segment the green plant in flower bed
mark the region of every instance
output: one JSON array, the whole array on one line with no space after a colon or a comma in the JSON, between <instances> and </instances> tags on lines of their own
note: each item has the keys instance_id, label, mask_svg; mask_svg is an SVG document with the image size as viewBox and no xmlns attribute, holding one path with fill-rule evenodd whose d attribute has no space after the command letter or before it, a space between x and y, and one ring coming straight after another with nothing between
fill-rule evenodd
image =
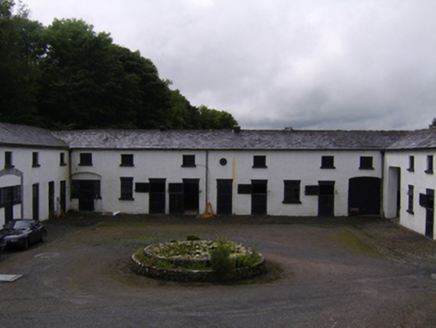
<instances>
[{"instance_id":1,"label":"green plant in flower bed","mask_svg":"<svg viewBox=\"0 0 436 328\"><path fill-rule=\"evenodd\" d=\"M179 269L204 270L211 270L216 271L219 275L223 275L235 268L245 267L253 265L257 263L262 259L259 253L248 248L243 245L230 241L225 238L218 238L212 241L206 240L171 241L173 242L160 243L147 247L144 255L144 250L138 250L134 257L143 264L157 267Z\"/></svg>"}]
</instances>

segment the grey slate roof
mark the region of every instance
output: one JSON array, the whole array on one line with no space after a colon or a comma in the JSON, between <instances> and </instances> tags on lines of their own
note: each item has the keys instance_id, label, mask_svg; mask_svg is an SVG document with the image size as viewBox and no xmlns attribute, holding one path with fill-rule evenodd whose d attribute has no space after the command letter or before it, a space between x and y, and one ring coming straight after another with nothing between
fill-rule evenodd
<instances>
[{"instance_id":1,"label":"grey slate roof","mask_svg":"<svg viewBox=\"0 0 436 328\"><path fill-rule=\"evenodd\" d=\"M68 148L68 145L63 142L54 136L50 131L43 129L35 127L14 124L0 123L0 145L7 146L26 146L31 147L33 146L38 147L61 148Z\"/></svg>"},{"instance_id":2,"label":"grey slate roof","mask_svg":"<svg viewBox=\"0 0 436 328\"><path fill-rule=\"evenodd\" d=\"M334 150L380 150L385 149L402 138L408 135L409 131L311 131L295 130L291 131L283 130L242 130L238 133L227 130L169 130L165 131L153 130L83 130L79 131L65 131L53 132L53 134L65 142L73 149L156 149L199 150L203 149L218 150L319 150L327 149Z\"/></svg>"},{"instance_id":3,"label":"grey slate roof","mask_svg":"<svg viewBox=\"0 0 436 328\"><path fill-rule=\"evenodd\" d=\"M396 149L403 149L407 150L414 149L423 149L436 148L436 128L431 128L433 129L419 130L415 131L411 131L402 138L398 140L387 148L393 150Z\"/></svg>"}]
</instances>

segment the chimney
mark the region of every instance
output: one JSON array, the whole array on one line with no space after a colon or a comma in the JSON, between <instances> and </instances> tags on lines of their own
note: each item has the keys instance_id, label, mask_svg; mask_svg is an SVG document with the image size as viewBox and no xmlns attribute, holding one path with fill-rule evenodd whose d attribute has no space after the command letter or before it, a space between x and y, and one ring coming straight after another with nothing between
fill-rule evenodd
<instances>
[{"instance_id":1,"label":"chimney","mask_svg":"<svg viewBox=\"0 0 436 328\"><path fill-rule=\"evenodd\" d=\"M163 132L167 130L167 127L165 125L161 125L160 127L160 131Z\"/></svg>"},{"instance_id":2,"label":"chimney","mask_svg":"<svg viewBox=\"0 0 436 328\"><path fill-rule=\"evenodd\" d=\"M239 133L241 131L241 127L239 125L235 125L233 128L233 132L235 133Z\"/></svg>"}]
</instances>

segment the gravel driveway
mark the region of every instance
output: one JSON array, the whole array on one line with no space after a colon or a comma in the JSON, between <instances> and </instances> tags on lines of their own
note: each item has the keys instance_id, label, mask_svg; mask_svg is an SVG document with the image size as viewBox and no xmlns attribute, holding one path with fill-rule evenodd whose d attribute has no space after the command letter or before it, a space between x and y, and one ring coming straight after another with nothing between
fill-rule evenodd
<instances>
[{"instance_id":1,"label":"gravel driveway","mask_svg":"<svg viewBox=\"0 0 436 328\"><path fill-rule=\"evenodd\" d=\"M436 280L431 277L436 271L436 242L401 227L392 221L370 218L276 218L231 217L202 219L191 217L157 216L108 216L71 214L62 218L44 222L50 235L47 243L32 246L28 251L6 251L0 262L0 274L23 274L23 277L12 283L0 282L0 326L65 327L348 327L425 327L436 326ZM222 236L256 247L266 257L269 273L264 276L239 283L216 284L200 283L178 283L155 280L134 274L130 269L130 256L138 248L155 241L184 238L191 232L206 239Z\"/></svg>"}]
</instances>

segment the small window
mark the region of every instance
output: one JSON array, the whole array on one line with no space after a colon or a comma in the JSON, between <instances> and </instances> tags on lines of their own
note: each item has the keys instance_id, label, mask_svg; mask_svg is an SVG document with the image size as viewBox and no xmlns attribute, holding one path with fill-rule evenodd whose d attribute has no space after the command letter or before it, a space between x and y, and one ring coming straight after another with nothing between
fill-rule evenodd
<instances>
[{"instance_id":1,"label":"small window","mask_svg":"<svg viewBox=\"0 0 436 328\"><path fill-rule=\"evenodd\" d=\"M225 158L221 158L219 162L221 166L223 166L227 165L227 159Z\"/></svg>"},{"instance_id":2,"label":"small window","mask_svg":"<svg viewBox=\"0 0 436 328\"><path fill-rule=\"evenodd\" d=\"M12 159L12 152L8 151L6 151L5 154L5 168L12 168L14 167Z\"/></svg>"},{"instance_id":3,"label":"small window","mask_svg":"<svg viewBox=\"0 0 436 328\"><path fill-rule=\"evenodd\" d=\"M61 153L60 154L60 166L66 166L66 164L65 153L63 152Z\"/></svg>"},{"instance_id":4,"label":"small window","mask_svg":"<svg viewBox=\"0 0 436 328\"><path fill-rule=\"evenodd\" d=\"M133 178L129 177L122 177L120 178L121 186L120 200L134 200L133 197Z\"/></svg>"},{"instance_id":5,"label":"small window","mask_svg":"<svg viewBox=\"0 0 436 328\"><path fill-rule=\"evenodd\" d=\"M371 156L361 156L360 159L360 165L359 169L364 170L373 170L373 157Z\"/></svg>"},{"instance_id":6,"label":"small window","mask_svg":"<svg viewBox=\"0 0 436 328\"><path fill-rule=\"evenodd\" d=\"M415 168L415 157L413 156L409 156L409 164L408 171L410 172L414 172Z\"/></svg>"},{"instance_id":7,"label":"small window","mask_svg":"<svg viewBox=\"0 0 436 328\"><path fill-rule=\"evenodd\" d=\"M79 166L92 166L92 153L80 153L80 161Z\"/></svg>"},{"instance_id":8,"label":"small window","mask_svg":"<svg viewBox=\"0 0 436 328\"><path fill-rule=\"evenodd\" d=\"M283 203L286 204L301 204L300 197L300 187L301 181L299 180L285 180L284 183L284 198Z\"/></svg>"},{"instance_id":9,"label":"small window","mask_svg":"<svg viewBox=\"0 0 436 328\"><path fill-rule=\"evenodd\" d=\"M195 160L195 155L183 155L183 160L182 167L196 167Z\"/></svg>"},{"instance_id":10,"label":"small window","mask_svg":"<svg viewBox=\"0 0 436 328\"><path fill-rule=\"evenodd\" d=\"M254 157L253 155L253 168L267 168L266 163L266 156L255 155Z\"/></svg>"},{"instance_id":11,"label":"small window","mask_svg":"<svg viewBox=\"0 0 436 328\"><path fill-rule=\"evenodd\" d=\"M408 207L407 212L411 213L409 214L414 214L414 187L413 185L409 185L408 188Z\"/></svg>"},{"instance_id":12,"label":"small window","mask_svg":"<svg viewBox=\"0 0 436 328\"><path fill-rule=\"evenodd\" d=\"M127 166L131 167L134 166L134 158L133 154L122 154L121 157L121 162L120 166Z\"/></svg>"},{"instance_id":13,"label":"small window","mask_svg":"<svg viewBox=\"0 0 436 328\"><path fill-rule=\"evenodd\" d=\"M425 172L425 173L429 174L433 174L433 157L432 155L428 155L427 158L427 168Z\"/></svg>"},{"instance_id":14,"label":"small window","mask_svg":"<svg viewBox=\"0 0 436 328\"><path fill-rule=\"evenodd\" d=\"M324 169L334 169L334 156L322 156L321 164L321 168Z\"/></svg>"},{"instance_id":15,"label":"small window","mask_svg":"<svg viewBox=\"0 0 436 328\"><path fill-rule=\"evenodd\" d=\"M40 167L39 160L39 153L37 152L33 152L32 155L32 167Z\"/></svg>"}]
</instances>

